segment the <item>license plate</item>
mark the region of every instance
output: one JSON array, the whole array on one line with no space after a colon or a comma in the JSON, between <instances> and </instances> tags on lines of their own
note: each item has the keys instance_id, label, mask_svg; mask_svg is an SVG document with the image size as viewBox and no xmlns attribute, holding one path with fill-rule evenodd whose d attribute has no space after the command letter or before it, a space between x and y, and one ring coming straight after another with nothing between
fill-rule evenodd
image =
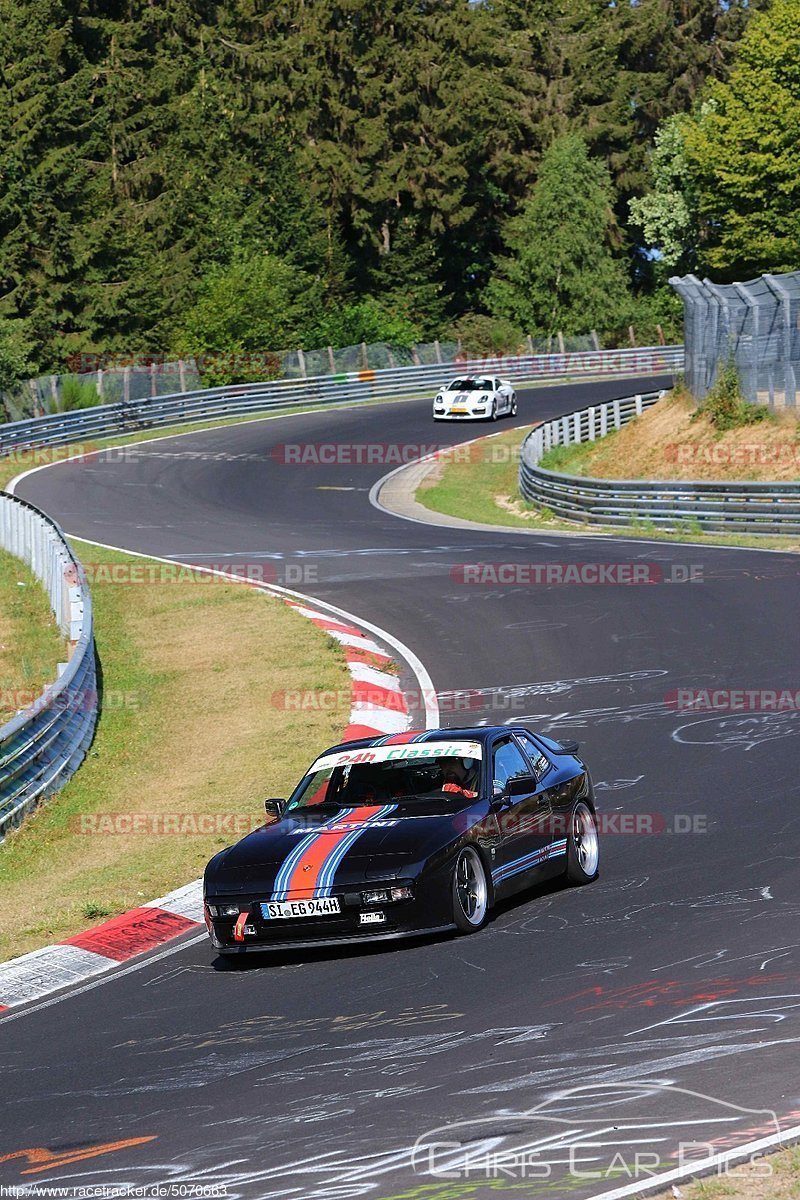
<instances>
[{"instance_id":1,"label":"license plate","mask_svg":"<svg viewBox=\"0 0 800 1200\"><path fill-rule=\"evenodd\" d=\"M384 912L362 912L360 915L360 924L376 924L385 922L386 918Z\"/></svg>"},{"instance_id":2,"label":"license plate","mask_svg":"<svg viewBox=\"0 0 800 1200\"><path fill-rule=\"evenodd\" d=\"M452 407L450 411L455 415L466 415L468 411L465 407Z\"/></svg>"},{"instance_id":3,"label":"license plate","mask_svg":"<svg viewBox=\"0 0 800 1200\"><path fill-rule=\"evenodd\" d=\"M316 917L337 914L341 911L339 899L333 897L303 900L262 902L260 907L263 919L284 919Z\"/></svg>"}]
</instances>

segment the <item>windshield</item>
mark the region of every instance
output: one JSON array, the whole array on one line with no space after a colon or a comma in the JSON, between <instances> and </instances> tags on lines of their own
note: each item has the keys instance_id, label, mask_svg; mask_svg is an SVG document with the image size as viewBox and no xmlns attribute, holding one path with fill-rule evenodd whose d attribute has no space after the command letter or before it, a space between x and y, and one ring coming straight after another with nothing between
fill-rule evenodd
<instances>
[{"instance_id":1,"label":"windshield","mask_svg":"<svg viewBox=\"0 0 800 1200\"><path fill-rule=\"evenodd\" d=\"M397 747L394 752L403 751L403 757L381 761L341 762L330 761L344 756L331 755L316 762L287 803L285 813L321 806L353 807L401 803L406 804L423 803L432 801L473 799L479 794L480 774L480 746L465 744L457 749L474 753L440 754L431 747L416 747L413 757L408 753L412 747Z\"/></svg>"},{"instance_id":2,"label":"windshield","mask_svg":"<svg viewBox=\"0 0 800 1200\"><path fill-rule=\"evenodd\" d=\"M492 380L487 378L463 378L452 381L448 386L447 390L460 392L477 391L491 391L493 387Z\"/></svg>"}]
</instances>

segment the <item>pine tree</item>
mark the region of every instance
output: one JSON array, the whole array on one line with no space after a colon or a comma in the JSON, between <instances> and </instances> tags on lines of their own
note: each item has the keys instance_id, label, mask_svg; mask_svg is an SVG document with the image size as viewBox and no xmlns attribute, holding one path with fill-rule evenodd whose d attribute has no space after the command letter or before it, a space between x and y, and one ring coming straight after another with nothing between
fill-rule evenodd
<instances>
[{"instance_id":1,"label":"pine tree","mask_svg":"<svg viewBox=\"0 0 800 1200\"><path fill-rule=\"evenodd\" d=\"M554 142L543 158L535 187L520 216L510 223L506 239L511 255L498 263L498 269L488 291L488 302L494 314L509 319L526 332L551 335L560 329L566 333L585 333L589 328L610 329L621 323L630 303L623 264L612 256L611 246L613 190L608 170L600 160L591 158L581 137L570 133Z\"/></svg>"}]
</instances>

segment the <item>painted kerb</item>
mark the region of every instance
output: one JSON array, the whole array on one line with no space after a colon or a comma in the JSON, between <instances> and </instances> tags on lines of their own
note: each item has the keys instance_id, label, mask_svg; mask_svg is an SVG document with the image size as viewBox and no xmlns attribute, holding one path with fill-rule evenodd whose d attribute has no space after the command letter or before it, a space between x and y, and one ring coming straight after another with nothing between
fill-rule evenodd
<instances>
[{"instance_id":1,"label":"painted kerb","mask_svg":"<svg viewBox=\"0 0 800 1200\"><path fill-rule=\"evenodd\" d=\"M356 404L366 401L427 394L431 396L455 374L494 373L518 382L545 382L577 376L610 378L635 374L670 374L683 366L683 346L674 346L497 358L380 370L366 370L342 375L227 386L99 406L83 410L13 422L0 426L0 454L46 445L62 445L93 438L131 433L157 427L261 413L270 409L323 404Z\"/></svg>"},{"instance_id":2,"label":"painted kerb","mask_svg":"<svg viewBox=\"0 0 800 1200\"><path fill-rule=\"evenodd\" d=\"M531 431L523 443L519 474L519 489L525 499L549 509L558 517L595 525L622 526L645 522L667 529L679 529L687 524L710 531L779 534L800 534L800 483L788 482L609 480L567 475L543 469L539 464L545 453L554 446L579 444L595 440L624 425L659 400L664 393L648 393L596 405L548 422Z\"/></svg>"},{"instance_id":3,"label":"painted kerb","mask_svg":"<svg viewBox=\"0 0 800 1200\"><path fill-rule=\"evenodd\" d=\"M91 599L82 567L72 552L59 526L33 505L5 493L0 493L0 546L26 563L43 585L62 633L69 641L72 653L58 679L44 690L39 699L0 728L0 840L41 802L64 785L79 766L92 740L98 711Z\"/></svg>"}]
</instances>

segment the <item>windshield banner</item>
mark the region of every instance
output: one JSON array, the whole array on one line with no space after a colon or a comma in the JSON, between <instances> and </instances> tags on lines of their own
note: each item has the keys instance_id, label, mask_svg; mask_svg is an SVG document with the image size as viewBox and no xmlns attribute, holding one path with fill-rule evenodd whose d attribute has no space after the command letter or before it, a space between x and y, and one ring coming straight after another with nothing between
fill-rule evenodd
<instances>
[{"instance_id":1,"label":"windshield banner","mask_svg":"<svg viewBox=\"0 0 800 1200\"><path fill-rule=\"evenodd\" d=\"M348 765L388 762L429 760L449 757L472 758L478 760L482 758L482 747L480 742L459 740L424 743L367 747L327 754L317 759L306 774L312 774L318 771Z\"/></svg>"}]
</instances>

